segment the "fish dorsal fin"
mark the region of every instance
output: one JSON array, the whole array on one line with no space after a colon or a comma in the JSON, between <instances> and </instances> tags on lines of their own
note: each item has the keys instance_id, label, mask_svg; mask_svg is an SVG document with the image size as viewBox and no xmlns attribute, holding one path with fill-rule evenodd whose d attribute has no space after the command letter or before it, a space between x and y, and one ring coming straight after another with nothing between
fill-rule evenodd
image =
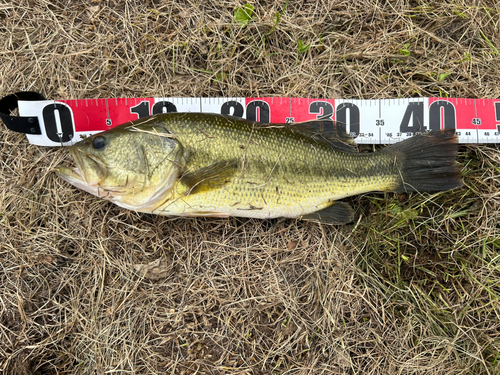
<instances>
[{"instance_id":1,"label":"fish dorsal fin","mask_svg":"<svg viewBox=\"0 0 500 375\"><path fill-rule=\"evenodd\" d=\"M316 120L294 123L264 123L264 124L251 121L240 118L227 115L220 115L231 120L244 121L258 129L275 128L280 128L289 129L293 132L298 133L314 140L314 141L340 151L355 153L359 153L353 136L346 132L345 124L331 120L330 118L320 118Z\"/></svg>"},{"instance_id":2,"label":"fish dorsal fin","mask_svg":"<svg viewBox=\"0 0 500 375\"><path fill-rule=\"evenodd\" d=\"M336 225L345 224L353 221L354 216L354 212L351 206L344 202L334 202L332 205L325 208L316 212L311 213L306 215L303 215L300 219L308 221L318 222L323 224L332 225Z\"/></svg>"},{"instance_id":3,"label":"fish dorsal fin","mask_svg":"<svg viewBox=\"0 0 500 375\"><path fill-rule=\"evenodd\" d=\"M219 162L200 168L191 172L188 172L181 176L180 180L188 189L185 194L194 194L206 189L219 188L229 182L233 176L238 172L238 164L237 159L230 159Z\"/></svg>"},{"instance_id":4,"label":"fish dorsal fin","mask_svg":"<svg viewBox=\"0 0 500 375\"><path fill-rule=\"evenodd\" d=\"M354 141L354 137L347 133L344 126L340 123L327 119L319 119L310 121L298 123L293 123L287 124L290 129L310 137L319 143L326 144L329 146L341 151L357 153L358 151L356 143Z\"/></svg>"}]
</instances>

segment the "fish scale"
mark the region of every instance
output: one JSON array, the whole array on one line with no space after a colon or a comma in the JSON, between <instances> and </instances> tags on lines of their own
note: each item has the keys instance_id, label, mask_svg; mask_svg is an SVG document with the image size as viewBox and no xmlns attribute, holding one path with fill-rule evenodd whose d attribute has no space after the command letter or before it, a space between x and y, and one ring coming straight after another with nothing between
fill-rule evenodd
<instances>
[{"instance_id":1,"label":"fish scale","mask_svg":"<svg viewBox=\"0 0 500 375\"><path fill-rule=\"evenodd\" d=\"M208 117L198 114L177 114L168 118L163 124L185 148L187 157L186 166L188 170L201 168L223 160L237 159L240 170L230 182L217 189L207 189L196 194L185 195L187 188L181 184L174 199L166 202L154 212L161 214L178 214L187 215L199 212L216 212L223 214L258 218L281 217L295 217L322 209L335 200L360 192L375 190L386 190L394 186L397 180L396 166L391 165L389 155L377 154L357 154L341 153L308 137L277 127L262 127L257 124L220 116ZM377 170L384 171L384 176Z\"/></svg>"}]
</instances>

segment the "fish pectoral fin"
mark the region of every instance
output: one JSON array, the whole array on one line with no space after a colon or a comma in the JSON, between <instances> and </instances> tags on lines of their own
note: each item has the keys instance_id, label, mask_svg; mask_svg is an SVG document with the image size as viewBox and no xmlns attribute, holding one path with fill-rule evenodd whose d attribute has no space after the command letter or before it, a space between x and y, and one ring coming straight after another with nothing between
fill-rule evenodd
<instances>
[{"instance_id":1,"label":"fish pectoral fin","mask_svg":"<svg viewBox=\"0 0 500 375\"><path fill-rule=\"evenodd\" d=\"M196 170L185 174L180 178L181 182L188 187L188 188L185 194L194 194L204 190L218 188L228 183L231 179L238 171L238 164L237 159L228 159Z\"/></svg>"},{"instance_id":2,"label":"fish pectoral fin","mask_svg":"<svg viewBox=\"0 0 500 375\"><path fill-rule=\"evenodd\" d=\"M332 225L336 225L345 224L353 221L354 216L354 212L351 206L344 202L334 202L331 206L315 212L305 215L300 218L303 220L317 222L324 224Z\"/></svg>"},{"instance_id":3,"label":"fish pectoral fin","mask_svg":"<svg viewBox=\"0 0 500 375\"><path fill-rule=\"evenodd\" d=\"M348 133L346 132L345 125L343 127L341 123L326 119L321 119L298 123L289 123L290 128L310 137L316 141L327 145L339 151L358 153L358 149L353 137Z\"/></svg>"}]
</instances>

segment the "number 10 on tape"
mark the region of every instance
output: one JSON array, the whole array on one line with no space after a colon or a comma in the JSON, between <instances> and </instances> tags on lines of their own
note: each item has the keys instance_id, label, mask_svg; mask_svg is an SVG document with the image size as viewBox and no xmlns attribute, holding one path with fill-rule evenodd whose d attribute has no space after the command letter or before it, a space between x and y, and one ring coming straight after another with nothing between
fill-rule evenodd
<instances>
[{"instance_id":1,"label":"number 10 on tape","mask_svg":"<svg viewBox=\"0 0 500 375\"><path fill-rule=\"evenodd\" d=\"M260 98L127 98L64 100L19 101L19 116L36 116L40 124L42 135L27 135L29 141L34 144L45 146L68 146L91 134L107 130L117 125L155 114L171 112L199 112L216 113L236 116L263 123L284 123L301 122L323 118L334 120L344 126L346 131L356 137L357 144L389 144L398 142L421 132L443 129L455 129L461 143L500 143L500 99L427 98L359 100L355 99L318 99L267 97Z\"/></svg>"}]
</instances>

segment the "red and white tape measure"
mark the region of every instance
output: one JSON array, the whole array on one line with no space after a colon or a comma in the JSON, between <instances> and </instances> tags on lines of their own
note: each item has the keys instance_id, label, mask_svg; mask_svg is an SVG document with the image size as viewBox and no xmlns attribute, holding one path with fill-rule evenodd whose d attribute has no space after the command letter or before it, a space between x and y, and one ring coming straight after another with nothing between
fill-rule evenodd
<instances>
[{"instance_id":1,"label":"red and white tape measure","mask_svg":"<svg viewBox=\"0 0 500 375\"><path fill-rule=\"evenodd\" d=\"M500 143L500 99L425 98L382 99L364 100L342 99L313 99L281 97L241 98L123 98L67 100L23 100L21 95L16 99L20 117L37 122L40 129L31 127L26 122L28 141L34 144L45 146L69 146L86 136L109 129L117 125L154 114L169 112L204 112L228 114L264 123L281 123L300 122L326 117L344 124L347 131L355 136L357 144L391 144L405 139L419 132L450 128L455 129L461 143ZM6 124L5 111L2 118Z\"/></svg>"}]
</instances>

